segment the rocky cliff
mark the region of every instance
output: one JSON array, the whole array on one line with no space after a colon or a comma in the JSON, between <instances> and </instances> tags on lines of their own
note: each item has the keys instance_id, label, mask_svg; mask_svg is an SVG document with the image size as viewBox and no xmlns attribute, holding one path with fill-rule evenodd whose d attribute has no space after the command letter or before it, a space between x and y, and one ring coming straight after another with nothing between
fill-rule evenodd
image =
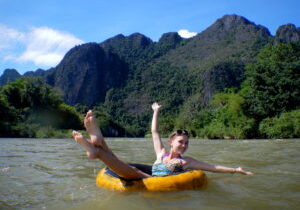
<instances>
[{"instance_id":1,"label":"rocky cliff","mask_svg":"<svg viewBox=\"0 0 300 210\"><path fill-rule=\"evenodd\" d=\"M300 40L300 28L295 26L294 24L285 24L287 25L283 25L278 28L276 34L275 39L275 43L283 43L296 42Z\"/></svg>"},{"instance_id":2,"label":"rocky cliff","mask_svg":"<svg viewBox=\"0 0 300 210\"><path fill-rule=\"evenodd\" d=\"M90 106L104 101L106 91L107 91L111 88L118 88L122 86L126 80L128 73L128 69L127 64L123 61L115 54L105 51L96 43L88 43L76 47L69 51L59 65L53 70L52 74L47 76L47 80L52 82L54 86L59 88L64 94L64 98L66 102L73 105L77 103L85 104Z\"/></svg>"},{"instance_id":3,"label":"rocky cliff","mask_svg":"<svg viewBox=\"0 0 300 210\"><path fill-rule=\"evenodd\" d=\"M164 33L157 43L138 32L128 36L120 34L101 43L89 43L74 47L65 56L59 65L46 71L40 70L33 72L27 72L22 76L43 76L49 84L58 88L62 91L66 103L73 105L79 103L91 106L102 103L111 104L117 104L132 114L140 115L145 112L144 105L153 100L165 100L169 106L179 106L195 94L201 95L196 103L207 105L213 94L226 88L239 86L243 79L244 68L246 64L253 61L259 50L269 43L288 42L299 41L299 28L292 24L288 24L278 28L275 38L271 35L268 29L252 22L241 16L235 15L225 15L195 37L188 39L182 39L176 32ZM21 76L16 70L6 70L0 78L0 84L2 85Z\"/></svg>"},{"instance_id":4,"label":"rocky cliff","mask_svg":"<svg viewBox=\"0 0 300 210\"><path fill-rule=\"evenodd\" d=\"M13 81L19 78L20 76L21 78L21 76L16 69L5 69L3 73L0 78L0 85L4 85L9 82L12 81Z\"/></svg>"}]
</instances>

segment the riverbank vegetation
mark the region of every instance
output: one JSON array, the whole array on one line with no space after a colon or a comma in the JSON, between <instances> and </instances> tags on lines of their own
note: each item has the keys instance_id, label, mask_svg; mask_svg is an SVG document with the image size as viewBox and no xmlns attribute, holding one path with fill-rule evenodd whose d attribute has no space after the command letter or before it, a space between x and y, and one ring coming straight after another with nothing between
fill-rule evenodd
<instances>
[{"instance_id":1,"label":"riverbank vegetation","mask_svg":"<svg viewBox=\"0 0 300 210\"><path fill-rule=\"evenodd\" d=\"M0 136L5 137L36 137L40 138L47 137L66 137L66 133L70 134L67 129L82 129L82 122L78 113L74 108L68 105L64 104L59 94L51 87L45 84L41 78L29 77L19 79L2 87L0 91L0 110L1 114L0 129Z\"/></svg>"},{"instance_id":2,"label":"riverbank vegetation","mask_svg":"<svg viewBox=\"0 0 300 210\"><path fill-rule=\"evenodd\" d=\"M41 138L70 138L72 130L83 130L83 119L85 114L88 110L88 107L83 105L78 105L74 107L63 103L63 101L59 91L48 85L40 78L36 77L25 77L19 79L4 86L0 87L0 114L1 118L0 125L0 137L18 137ZM104 135L108 135L112 133L116 136L126 136L126 130L108 118L100 108L95 107L94 112Z\"/></svg>"}]
</instances>

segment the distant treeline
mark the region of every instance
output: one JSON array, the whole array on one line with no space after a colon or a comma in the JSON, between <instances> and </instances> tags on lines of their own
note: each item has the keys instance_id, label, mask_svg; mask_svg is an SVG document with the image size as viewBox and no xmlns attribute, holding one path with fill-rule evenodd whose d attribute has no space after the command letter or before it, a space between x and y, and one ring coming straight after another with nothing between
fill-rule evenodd
<instances>
[{"instance_id":1,"label":"distant treeline","mask_svg":"<svg viewBox=\"0 0 300 210\"><path fill-rule=\"evenodd\" d=\"M190 131L193 137L202 138L228 138L232 139L249 138L300 138L300 42L284 44L270 45L260 51L255 62L246 65L246 71L242 76L243 81L241 85L215 94L209 105L197 104L198 98L202 97L200 92L184 102L184 91L188 95L190 91L197 92L198 84L189 84L189 86L177 86L175 81L188 79L189 75L182 75L179 70L174 69L173 74L169 71L161 71L161 74L168 74L169 85L161 84L157 81L153 81L153 86L145 87L145 91L154 92L153 88L157 88L156 100L162 98L164 103L168 103L168 109L163 109L159 124L162 136L167 136L173 129L184 128ZM90 108L94 109L101 128L106 136L149 136L151 113L150 103L147 113L141 117L137 117L134 112L127 114L126 119L121 119L123 111L120 107L124 108L123 104L118 104L119 100L114 98L122 97L122 93L112 89L107 92L105 102L93 107L89 107L78 104L73 107L63 103L62 98L57 90L46 84L41 78L31 77L25 77L0 87L0 137L38 137L42 138L53 137L65 137L70 135L70 129L83 130L82 120L85 112ZM239 63L230 62L223 65L228 69L234 70L242 68ZM172 109L177 104L183 104L182 106ZM120 116L119 120L111 116ZM134 83L131 88L135 88Z\"/></svg>"}]
</instances>

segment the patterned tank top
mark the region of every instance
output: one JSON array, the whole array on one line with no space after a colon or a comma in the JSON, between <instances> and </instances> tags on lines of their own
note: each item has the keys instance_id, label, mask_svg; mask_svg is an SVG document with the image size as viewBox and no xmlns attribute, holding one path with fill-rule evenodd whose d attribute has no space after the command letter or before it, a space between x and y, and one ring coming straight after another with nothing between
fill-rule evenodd
<instances>
[{"instance_id":1,"label":"patterned tank top","mask_svg":"<svg viewBox=\"0 0 300 210\"><path fill-rule=\"evenodd\" d=\"M164 163L163 160L163 159L170 154L166 153L156 160L152 167L152 176L164 176L171 175L184 171L183 168L183 161L182 157L171 159L168 163Z\"/></svg>"}]
</instances>

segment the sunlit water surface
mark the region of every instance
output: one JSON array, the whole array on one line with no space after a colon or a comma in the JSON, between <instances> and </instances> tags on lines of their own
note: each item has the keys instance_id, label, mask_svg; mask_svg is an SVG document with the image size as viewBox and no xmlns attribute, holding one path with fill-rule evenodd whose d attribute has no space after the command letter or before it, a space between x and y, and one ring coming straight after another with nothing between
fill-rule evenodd
<instances>
[{"instance_id":1,"label":"sunlit water surface","mask_svg":"<svg viewBox=\"0 0 300 210\"><path fill-rule=\"evenodd\" d=\"M240 140L236 141L222 140L191 140L189 149L186 155L214 164L219 164L232 167L241 166L255 173L254 177L235 174L207 173L209 180L207 189L195 191L185 191L173 193L147 193L143 192L127 193L113 192L96 187L95 178L98 171L104 166L100 161L88 160L82 148L70 139L0 139L0 209L123 209L230 209L300 209L300 140ZM151 139L108 139L108 144L121 160L131 162L151 164L155 157L152 147Z\"/></svg>"}]
</instances>

